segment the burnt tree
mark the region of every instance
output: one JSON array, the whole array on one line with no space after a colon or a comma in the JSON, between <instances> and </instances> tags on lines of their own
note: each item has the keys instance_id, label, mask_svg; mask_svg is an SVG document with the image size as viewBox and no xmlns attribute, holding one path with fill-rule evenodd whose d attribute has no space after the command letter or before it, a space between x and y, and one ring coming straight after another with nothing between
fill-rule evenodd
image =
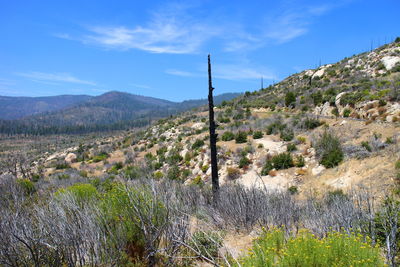
<instances>
[{"instance_id":1,"label":"burnt tree","mask_svg":"<svg viewBox=\"0 0 400 267\"><path fill-rule=\"evenodd\" d=\"M212 179L212 184L213 198L214 204L217 204L219 196L219 180L218 176L217 155L217 149L216 147L217 135L215 132L216 127L214 119L214 111L213 96L213 92L214 88L212 86L211 68L210 55L208 55L208 74L209 92L208 96L209 108L209 127L210 139L211 157Z\"/></svg>"}]
</instances>

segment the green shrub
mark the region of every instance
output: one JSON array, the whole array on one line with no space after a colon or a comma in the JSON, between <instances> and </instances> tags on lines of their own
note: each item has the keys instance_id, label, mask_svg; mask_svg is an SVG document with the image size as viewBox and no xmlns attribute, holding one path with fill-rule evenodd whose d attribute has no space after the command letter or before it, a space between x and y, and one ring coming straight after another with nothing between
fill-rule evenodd
<instances>
[{"instance_id":1,"label":"green shrub","mask_svg":"<svg viewBox=\"0 0 400 267\"><path fill-rule=\"evenodd\" d=\"M342 189L335 189L337 190L330 191L326 194L325 199L326 203L329 204L335 203L334 202L335 200L340 199L348 200L349 199L347 195L344 193Z\"/></svg>"},{"instance_id":2,"label":"green shrub","mask_svg":"<svg viewBox=\"0 0 400 267\"><path fill-rule=\"evenodd\" d=\"M158 162L154 162L152 165L155 170L156 170L160 169L163 165L162 161L156 161Z\"/></svg>"},{"instance_id":3,"label":"green shrub","mask_svg":"<svg viewBox=\"0 0 400 267\"><path fill-rule=\"evenodd\" d=\"M293 167L294 167L294 164L293 159L290 153L281 153L276 155L269 159L267 159L262 170L262 175L268 175L269 171L273 169L279 170L286 169Z\"/></svg>"},{"instance_id":4,"label":"green shrub","mask_svg":"<svg viewBox=\"0 0 400 267\"><path fill-rule=\"evenodd\" d=\"M99 196L99 194L95 186L91 184L79 183L68 187L64 189L60 189L56 192L56 196L58 194L69 193L73 195L79 203L83 203L97 199Z\"/></svg>"},{"instance_id":5,"label":"green shrub","mask_svg":"<svg viewBox=\"0 0 400 267\"><path fill-rule=\"evenodd\" d=\"M274 168L278 170L290 168L294 166L292 157L290 153L280 153L272 158L272 161Z\"/></svg>"},{"instance_id":6,"label":"green shrub","mask_svg":"<svg viewBox=\"0 0 400 267\"><path fill-rule=\"evenodd\" d=\"M291 143L287 144L287 150L288 152L292 152L296 150L297 150L297 148L295 144L294 143Z\"/></svg>"},{"instance_id":7,"label":"green shrub","mask_svg":"<svg viewBox=\"0 0 400 267\"><path fill-rule=\"evenodd\" d=\"M317 106L323 102L323 95L321 91L317 91L319 92L313 93L312 92L311 97L315 106Z\"/></svg>"},{"instance_id":8,"label":"green shrub","mask_svg":"<svg viewBox=\"0 0 400 267\"><path fill-rule=\"evenodd\" d=\"M229 131L227 131L223 133L221 137L221 140L224 141L230 141L234 139L235 139L235 135L231 132Z\"/></svg>"},{"instance_id":9,"label":"green shrub","mask_svg":"<svg viewBox=\"0 0 400 267\"><path fill-rule=\"evenodd\" d=\"M325 131L315 145L316 150L318 155L320 159L319 163L327 168L331 168L337 166L344 158L344 154L341 145L340 140L335 136L329 132Z\"/></svg>"},{"instance_id":10,"label":"green shrub","mask_svg":"<svg viewBox=\"0 0 400 267\"><path fill-rule=\"evenodd\" d=\"M41 176L38 174L32 174L32 181L34 182L38 182L40 180Z\"/></svg>"},{"instance_id":11,"label":"green shrub","mask_svg":"<svg viewBox=\"0 0 400 267\"><path fill-rule=\"evenodd\" d=\"M148 161L152 161L156 160L156 157L150 152L149 152L145 154L144 158Z\"/></svg>"},{"instance_id":12,"label":"green shrub","mask_svg":"<svg viewBox=\"0 0 400 267\"><path fill-rule=\"evenodd\" d=\"M400 168L400 160L397 160L395 164L395 169L399 170Z\"/></svg>"},{"instance_id":13,"label":"green shrub","mask_svg":"<svg viewBox=\"0 0 400 267\"><path fill-rule=\"evenodd\" d=\"M323 124L322 122L317 119L311 118L306 118L304 121L304 125L305 129L306 129L310 130L318 127Z\"/></svg>"},{"instance_id":14,"label":"green shrub","mask_svg":"<svg viewBox=\"0 0 400 267\"><path fill-rule=\"evenodd\" d=\"M368 152L372 152L372 149L368 141L362 141L361 144L361 146L365 148Z\"/></svg>"},{"instance_id":15,"label":"green shrub","mask_svg":"<svg viewBox=\"0 0 400 267\"><path fill-rule=\"evenodd\" d=\"M298 193L298 189L297 186L291 186L288 188L288 192L292 195L297 194Z\"/></svg>"},{"instance_id":16,"label":"green shrub","mask_svg":"<svg viewBox=\"0 0 400 267\"><path fill-rule=\"evenodd\" d=\"M201 169L203 173L206 173L209 168L209 166L210 165L206 164L202 166Z\"/></svg>"},{"instance_id":17,"label":"green shrub","mask_svg":"<svg viewBox=\"0 0 400 267\"><path fill-rule=\"evenodd\" d=\"M394 142L393 138L389 137L388 136L385 142L387 144L394 144Z\"/></svg>"},{"instance_id":18,"label":"green shrub","mask_svg":"<svg viewBox=\"0 0 400 267\"><path fill-rule=\"evenodd\" d=\"M170 167L167 173L167 178L172 180L176 180L180 179L180 170L178 166L173 166L171 167Z\"/></svg>"},{"instance_id":19,"label":"green shrub","mask_svg":"<svg viewBox=\"0 0 400 267\"><path fill-rule=\"evenodd\" d=\"M296 158L295 162L295 166L300 168L305 166L305 160L303 156L302 155L298 155Z\"/></svg>"},{"instance_id":20,"label":"green shrub","mask_svg":"<svg viewBox=\"0 0 400 267\"><path fill-rule=\"evenodd\" d=\"M156 229L163 227L167 224L167 211L163 202L154 195L149 187L143 186L128 187L122 184L115 183L107 193L102 196L99 205L102 210L103 217L101 219L108 231L112 234L123 237L126 243L125 247L133 250L138 253L135 260L144 260L146 256L145 246L146 242L152 242L155 247L158 247L159 240L154 240L150 241L146 239L146 228L142 227L142 223L147 224L147 227L152 227Z\"/></svg>"},{"instance_id":21,"label":"green shrub","mask_svg":"<svg viewBox=\"0 0 400 267\"><path fill-rule=\"evenodd\" d=\"M380 99L379 102L379 107L382 107L387 105L387 103L384 99Z\"/></svg>"},{"instance_id":22,"label":"green shrub","mask_svg":"<svg viewBox=\"0 0 400 267\"><path fill-rule=\"evenodd\" d=\"M202 179L200 175L198 175L192 180L191 184L194 185L202 185L203 183Z\"/></svg>"},{"instance_id":23,"label":"green shrub","mask_svg":"<svg viewBox=\"0 0 400 267\"><path fill-rule=\"evenodd\" d=\"M259 139L263 137L263 135L262 131L255 131L253 134L253 139Z\"/></svg>"},{"instance_id":24,"label":"green shrub","mask_svg":"<svg viewBox=\"0 0 400 267\"><path fill-rule=\"evenodd\" d=\"M204 145L204 141L199 139L196 139L194 143L193 143L191 148L194 150L195 150L202 147Z\"/></svg>"},{"instance_id":25,"label":"green shrub","mask_svg":"<svg viewBox=\"0 0 400 267\"><path fill-rule=\"evenodd\" d=\"M292 141L294 137L294 133L292 129L286 129L288 128L281 130L280 137L283 141Z\"/></svg>"},{"instance_id":26,"label":"green shrub","mask_svg":"<svg viewBox=\"0 0 400 267\"><path fill-rule=\"evenodd\" d=\"M172 150L171 150L167 158L166 157L166 161L167 163L172 165L177 164L183 160L183 158L180 154L178 150L174 149Z\"/></svg>"},{"instance_id":27,"label":"green shrub","mask_svg":"<svg viewBox=\"0 0 400 267\"><path fill-rule=\"evenodd\" d=\"M118 162L114 164L108 171L108 173L114 174L118 174L118 171L123 168L123 164L122 162Z\"/></svg>"},{"instance_id":28,"label":"green shrub","mask_svg":"<svg viewBox=\"0 0 400 267\"><path fill-rule=\"evenodd\" d=\"M201 255L206 257L209 258L214 258L218 257L218 251L220 247L221 247L223 242L222 238L218 235L218 233L210 231L198 231L193 234L192 238L189 243L190 246L193 247L197 248Z\"/></svg>"},{"instance_id":29,"label":"green shrub","mask_svg":"<svg viewBox=\"0 0 400 267\"><path fill-rule=\"evenodd\" d=\"M143 175L144 175L141 168L137 166L127 166L124 172L123 171L125 178L130 179L135 179L139 178Z\"/></svg>"},{"instance_id":30,"label":"green shrub","mask_svg":"<svg viewBox=\"0 0 400 267\"><path fill-rule=\"evenodd\" d=\"M288 107L293 107L295 105L296 101L296 96L294 92L287 92L285 96L285 105Z\"/></svg>"},{"instance_id":31,"label":"green shrub","mask_svg":"<svg viewBox=\"0 0 400 267\"><path fill-rule=\"evenodd\" d=\"M101 153L95 156L94 156L92 160L96 163L104 160L108 158L110 156L107 153L103 152L101 152Z\"/></svg>"},{"instance_id":32,"label":"green shrub","mask_svg":"<svg viewBox=\"0 0 400 267\"><path fill-rule=\"evenodd\" d=\"M28 179L23 178L25 179L18 179L16 180L18 185L20 186L26 195L30 195L34 193L36 190L34 183L30 180Z\"/></svg>"},{"instance_id":33,"label":"green shrub","mask_svg":"<svg viewBox=\"0 0 400 267\"><path fill-rule=\"evenodd\" d=\"M59 162L57 162L55 168L58 170L62 169L66 169L71 168L69 164L67 162L63 161Z\"/></svg>"},{"instance_id":34,"label":"green shrub","mask_svg":"<svg viewBox=\"0 0 400 267\"><path fill-rule=\"evenodd\" d=\"M349 109L344 109L343 113L343 117L349 117L350 113L351 115L351 110Z\"/></svg>"},{"instance_id":35,"label":"green shrub","mask_svg":"<svg viewBox=\"0 0 400 267\"><path fill-rule=\"evenodd\" d=\"M69 174L61 173L63 174L60 174L56 177L60 180L65 180L70 178L70 175Z\"/></svg>"},{"instance_id":36,"label":"green shrub","mask_svg":"<svg viewBox=\"0 0 400 267\"><path fill-rule=\"evenodd\" d=\"M181 175L183 179L185 179L191 175L192 173L193 172L189 169L185 169L183 170Z\"/></svg>"},{"instance_id":37,"label":"green shrub","mask_svg":"<svg viewBox=\"0 0 400 267\"><path fill-rule=\"evenodd\" d=\"M336 117L340 116L339 115L339 113L338 108L334 108L331 112L333 116L334 115Z\"/></svg>"},{"instance_id":38,"label":"green shrub","mask_svg":"<svg viewBox=\"0 0 400 267\"><path fill-rule=\"evenodd\" d=\"M251 161L246 157L242 157L239 162L239 168L244 168L251 164Z\"/></svg>"},{"instance_id":39,"label":"green shrub","mask_svg":"<svg viewBox=\"0 0 400 267\"><path fill-rule=\"evenodd\" d=\"M158 180L162 178L163 178L164 175L163 174L161 171L155 171L153 174L154 179Z\"/></svg>"},{"instance_id":40,"label":"green shrub","mask_svg":"<svg viewBox=\"0 0 400 267\"><path fill-rule=\"evenodd\" d=\"M241 143L246 143L247 141L247 133L244 131L240 131L235 135L235 139L236 143L240 144Z\"/></svg>"},{"instance_id":41,"label":"green shrub","mask_svg":"<svg viewBox=\"0 0 400 267\"><path fill-rule=\"evenodd\" d=\"M276 134L280 132L281 131L286 128L286 125L283 124L279 121L275 121L277 122L274 122L269 125L268 126L266 130L267 135Z\"/></svg>"},{"instance_id":42,"label":"green shrub","mask_svg":"<svg viewBox=\"0 0 400 267\"><path fill-rule=\"evenodd\" d=\"M329 232L326 237L320 238L317 237L306 230L300 230L296 236L291 236L285 239L285 232L281 229L274 228L270 230L264 230L260 237L255 240L250 253L246 256L239 260L240 265L244 267L250 266L255 267L274 266L278 267L305 266L362 266L366 267L385 266L379 247L371 245L370 239L364 242L362 236L354 234L349 234L342 232ZM236 262L233 266L239 266Z\"/></svg>"}]
</instances>

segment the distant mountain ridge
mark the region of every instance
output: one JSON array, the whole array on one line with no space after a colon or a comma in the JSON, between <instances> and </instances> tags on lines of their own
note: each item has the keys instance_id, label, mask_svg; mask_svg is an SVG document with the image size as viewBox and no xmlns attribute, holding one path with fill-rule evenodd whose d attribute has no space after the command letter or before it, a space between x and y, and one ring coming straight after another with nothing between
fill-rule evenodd
<instances>
[{"instance_id":1,"label":"distant mountain ridge","mask_svg":"<svg viewBox=\"0 0 400 267\"><path fill-rule=\"evenodd\" d=\"M55 104L54 98L62 102L63 97L71 98L71 96L46 97L38 99L36 98L27 98L28 104L23 103L24 98L19 98L13 101L13 98L7 96L4 100L0 96L0 106L7 106L2 102L19 103L13 107L17 115L0 118L0 133L15 134L19 134L23 133L30 134L63 133L80 133L84 132L123 129L130 127L144 126L154 120L207 104L207 100L205 99L176 102L150 97L115 91L111 91L99 96L80 96L72 101L64 101L62 108ZM216 96L214 100L216 105L220 104L223 100L229 100L240 95L239 93L229 93ZM30 115L25 109L21 112L17 113L20 107L28 106L32 103L39 103L44 102L42 109L33 109ZM8 110L12 110L8 104ZM5 113L6 116L9 112Z\"/></svg>"},{"instance_id":2,"label":"distant mountain ridge","mask_svg":"<svg viewBox=\"0 0 400 267\"><path fill-rule=\"evenodd\" d=\"M92 98L92 96L84 95L58 95L60 96L38 97L16 97L0 96L0 119L7 119L9 120L22 118L23 117L51 111L55 111L63 109L86 101Z\"/></svg>"}]
</instances>

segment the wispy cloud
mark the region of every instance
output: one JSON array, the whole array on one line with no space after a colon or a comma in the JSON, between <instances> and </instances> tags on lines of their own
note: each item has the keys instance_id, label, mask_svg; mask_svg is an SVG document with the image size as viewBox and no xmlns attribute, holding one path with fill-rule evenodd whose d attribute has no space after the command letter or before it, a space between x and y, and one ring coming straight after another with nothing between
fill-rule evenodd
<instances>
[{"instance_id":1,"label":"wispy cloud","mask_svg":"<svg viewBox=\"0 0 400 267\"><path fill-rule=\"evenodd\" d=\"M164 72L171 75L186 77L191 77L198 76L198 74L191 72L180 70L173 69L169 69Z\"/></svg>"},{"instance_id":2,"label":"wispy cloud","mask_svg":"<svg viewBox=\"0 0 400 267\"><path fill-rule=\"evenodd\" d=\"M277 79L276 75L271 71L263 67L255 68L250 67L237 64L238 65L232 64L213 64L213 77L220 79L240 81L238 80L250 80L259 79L262 77L265 79ZM167 74L184 77L204 77L207 75L202 72L191 72L173 69L174 70L167 70L165 71Z\"/></svg>"},{"instance_id":3,"label":"wispy cloud","mask_svg":"<svg viewBox=\"0 0 400 267\"><path fill-rule=\"evenodd\" d=\"M299 6L295 8L281 8L277 14L267 14L261 19L254 18L254 23L246 26L233 16L221 21L214 16L201 14L197 14L195 8L189 5L170 3L152 12L148 20L141 24L133 26L121 25L93 25L86 28L87 32L79 36L73 36L67 33L60 33L55 35L56 37L71 40L78 40L85 44L99 46L109 49L127 50L136 49L153 53L186 54L198 53L212 39L214 44L218 42L224 52L233 52L260 48L271 42L280 44L294 39L307 33L316 17L323 15L336 6L325 4L310 6Z\"/></svg>"},{"instance_id":4,"label":"wispy cloud","mask_svg":"<svg viewBox=\"0 0 400 267\"><path fill-rule=\"evenodd\" d=\"M276 76L270 71L266 69L261 67L259 68L255 68L244 66L229 64L223 65L217 65L213 66L214 77L229 80L246 80L259 79L262 77L265 79L276 79Z\"/></svg>"},{"instance_id":5,"label":"wispy cloud","mask_svg":"<svg viewBox=\"0 0 400 267\"><path fill-rule=\"evenodd\" d=\"M95 86L97 84L94 82L80 79L68 73L53 73L33 72L27 72L23 73L16 73L16 75L27 78L31 79L32 81L48 83L52 84L63 83L71 83L87 85Z\"/></svg>"},{"instance_id":6,"label":"wispy cloud","mask_svg":"<svg viewBox=\"0 0 400 267\"><path fill-rule=\"evenodd\" d=\"M318 17L323 15L327 12L334 8L334 5L321 5L311 6L294 9L287 10L278 16L272 17L266 22L265 33L265 37L266 37L279 43L284 43L303 35L307 33L313 21Z\"/></svg>"},{"instance_id":7,"label":"wispy cloud","mask_svg":"<svg viewBox=\"0 0 400 267\"><path fill-rule=\"evenodd\" d=\"M123 50L134 49L142 50L153 53L160 53L181 54L196 53L205 42L211 38L221 33L220 27L216 25L209 25L202 20L197 19L191 15L188 11L191 7L183 4L170 4L152 12L149 20L142 25L137 25L133 27L129 27L124 25L114 26L98 26L88 27L88 33L84 35L80 38L83 43L98 45L110 49L119 49ZM68 34L58 34L59 37L66 39L74 39Z\"/></svg>"}]
</instances>

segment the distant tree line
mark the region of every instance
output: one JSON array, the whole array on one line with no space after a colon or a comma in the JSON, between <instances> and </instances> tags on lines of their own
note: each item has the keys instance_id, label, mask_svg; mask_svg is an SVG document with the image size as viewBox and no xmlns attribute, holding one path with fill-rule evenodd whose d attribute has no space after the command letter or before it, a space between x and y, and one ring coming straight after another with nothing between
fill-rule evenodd
<instances>
[{"instance_id":1,"label":"distant tree line","mask_svg":"<svg viewBox=\"0 0 400 267\"><path fill-rule=\"evenodd\" d=\"M119 130L127 129L128 128L141 127L149 125L151 121L151 118L139 118L134 120L126 121L120 121L113 123L106 124L102 123L95 124L75 125L52 125L51 122L47 125L44 124L42 125L30 122L15 120L14 121L0 120L0 133L8 135L16 135L20 134L27 135L40 135L63 134L81 134L93 132L99 132Z\"/></svg>"}]
</instances>

